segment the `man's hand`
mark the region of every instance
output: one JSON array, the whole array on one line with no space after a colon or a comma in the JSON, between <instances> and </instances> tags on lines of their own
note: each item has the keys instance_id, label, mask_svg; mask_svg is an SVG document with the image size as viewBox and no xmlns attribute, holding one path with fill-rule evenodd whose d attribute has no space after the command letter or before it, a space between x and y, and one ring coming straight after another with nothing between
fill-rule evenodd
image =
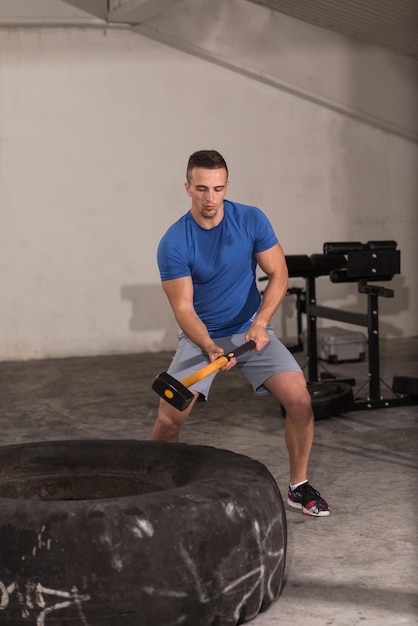
<instances>
[{"instance_id":1,"label":"man's hand","mask_svg":"<svg viewBox=\"0 0 418 626\"><path fill-rule=\"evenodd\" d=\"M261 351L269 342L269 337L267 331L265 322L258 321L255 319L253 323L247 332L245 336L245 341L253 340L256 344L255 351Z\"/></svg>"},{"instance_id":2,"label":"man's hand","mask_svg":"<svg viewBox=\"0 0 418 626\"><path fill-rule=\"evenodd\" d=\"M211 362L215 360L220 356L224 355L224 350L220 347L215 344L211 344L206 350L207 353ZM221 368L221 371L225 371L229 370L236 365L237 362L235 358L231 358L224 367Z\"/></svg>"}]
</instances>

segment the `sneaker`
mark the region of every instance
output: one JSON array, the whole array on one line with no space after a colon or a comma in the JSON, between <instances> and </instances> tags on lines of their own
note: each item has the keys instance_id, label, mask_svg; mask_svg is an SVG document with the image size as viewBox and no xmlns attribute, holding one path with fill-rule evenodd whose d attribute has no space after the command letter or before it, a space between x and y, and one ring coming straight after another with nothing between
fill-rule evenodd
<instances>
[{"instance_id":1,"label":"sneaker","mask_svg":"<svg viewBox=\"0 0 418 626\"><path fill-rule=\"evenodd\" d=\"M326 501L320 497L320 493L313 488L307 481L292 491L289 486L287 503L291 507L301 510L304 514L312 516L327 516L331 513L329 507Z\"/></svg>"}]
</instances>

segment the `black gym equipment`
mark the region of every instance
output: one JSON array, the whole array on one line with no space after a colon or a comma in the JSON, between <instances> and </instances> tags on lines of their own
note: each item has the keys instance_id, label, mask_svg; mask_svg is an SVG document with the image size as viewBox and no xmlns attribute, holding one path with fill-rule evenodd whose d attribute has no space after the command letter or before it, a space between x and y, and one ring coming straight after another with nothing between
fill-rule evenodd
<instances>
[{"instance_id":1,"label":"black gym equipment","mask_svg":"<svg viewBox=\"0 0 418 626\"><path fill-rule=\"evenodd\" d=\"M390 240L383 241L353 242L328 242L323 244L323 254L301 255L287 255L286 260L290 278L305 278L305 288L297 293L298 334L300 343L301 325L301 313L306 315L307 325L306 334L308 363L308 388L311 394L315 417L319 418L351 411L413 405L418 404L417 379L399 376L394 377L392 388L384 382L385 387L391 392L391 397L384 397L381 392L379 344L379 297L390 298L394 296L394 291L385 287L369 284L370 282L391 280L395 274L400 274L400 252L397 248L397 242ZM368 392L366 397L359 396L367 382L361 387L354 400L347 391L346 404L340 400L338 412L330 388L322 394L320 385L327 385L339 382L340 388L334 392L341 397L341 385L354 385L355 381L351 379L341 380L329 375L323 379L318 374L317 318L323 318L366 327L368 332L368 359L369 363ZM358 282L358 292L367 296L367 313L350 312L317 304L316 293L316 278L328 275L332 283ZM328 393L330 397L328 407L324 398ZM268 277L261 277L259 281L268 280ZM319 408L316 396L321 398Z\"/></svg>"},{"instance_id":2,"label":"black gym equipment","mask_svg":"<svg viewBox=\"0 0 418 626\"><path fill-rule=\"evenodd\" d=\"M194 398L194 394L187 388L223 367L233 358L237 357L254 348L256 344L252 339L233 351L219 357L180 381L175 378L166 372L159 373L153 382L152 389L167 402L179 410L184 411L190 405Z\"/></svg>"}]
</instances>

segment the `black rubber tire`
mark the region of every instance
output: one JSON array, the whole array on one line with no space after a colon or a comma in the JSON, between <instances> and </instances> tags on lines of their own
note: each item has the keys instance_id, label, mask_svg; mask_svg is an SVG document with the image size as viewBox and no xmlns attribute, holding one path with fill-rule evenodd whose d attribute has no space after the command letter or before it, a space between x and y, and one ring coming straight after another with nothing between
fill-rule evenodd
<instances>
[{"instance_id":1,"label":"black rubber tire","mask_svg":"<svg viewBox=\"0 0 418 626\"><path fill-rule=\"evenodd\" d=\"M61 626L163 626L177 624L207 626L235 626L251 619L277 599L282 589L287 545L286 519L281 494L271 474L262 463L229 451L203 446L144 441L80 440L9 445L0 448L0 623L4 626L30 625Z\"/></svg>"},{"instance_id":2,"label":"black rubber tire","mask_svg":"<svg viewBox=\"0 0 418 626\"><path fill-rule=\"evenodd\" d=\"M409 396L418 396L418 377L394 376L393 379L392 390L396 393Z\"/></svg>"},{"instance_id":3,"label":"black rubber tire","mask_svg":"<svg viewBox=\"0 0 418 626\"><path fill-rule=\"evenodd\" d=\"M346 383L331 382L308 383L308 389L311 396L314 415L316 420L322 419L343 413L348 412L354 408L354 399L352 386Z\"/></svg>"}]
</instances>

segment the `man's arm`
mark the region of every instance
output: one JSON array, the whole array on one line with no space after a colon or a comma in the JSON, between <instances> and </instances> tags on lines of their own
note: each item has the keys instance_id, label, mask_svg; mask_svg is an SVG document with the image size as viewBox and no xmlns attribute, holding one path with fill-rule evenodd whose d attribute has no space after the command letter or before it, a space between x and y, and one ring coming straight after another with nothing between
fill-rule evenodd
<instances>
[{"instance_id":1,"label":"man's arm","mask_svg":"<svg viewBox=\"0 0 418 626\"><path fill-rule=\"evenodd\" d=\"M162 286L172 308L175 318L181 329L189 339L207 353L210 359L213 360L224 353L223 349L216 345L210 336L206 327L196 313L193 303L193 284L190 276L180 278L161 282Z\"/></svg>"},{"instance_id":2,"label":"man's arm","mask_svg":"<svg viewBox=\"0 0 418 626\"><path fill-rule=\"evenodd\" d=\"M251 326L246 335L246 340L253 339L256 343L256 349L259 350L266 346L269 340L266 328L272 317L279 307L286 294L288 286L288 271L284 253L280 245L276 244L275 246L263 252L256 254L258 264L268 277L268 283L264 292L261 306Z\"/></svg>"}]
</instances>

